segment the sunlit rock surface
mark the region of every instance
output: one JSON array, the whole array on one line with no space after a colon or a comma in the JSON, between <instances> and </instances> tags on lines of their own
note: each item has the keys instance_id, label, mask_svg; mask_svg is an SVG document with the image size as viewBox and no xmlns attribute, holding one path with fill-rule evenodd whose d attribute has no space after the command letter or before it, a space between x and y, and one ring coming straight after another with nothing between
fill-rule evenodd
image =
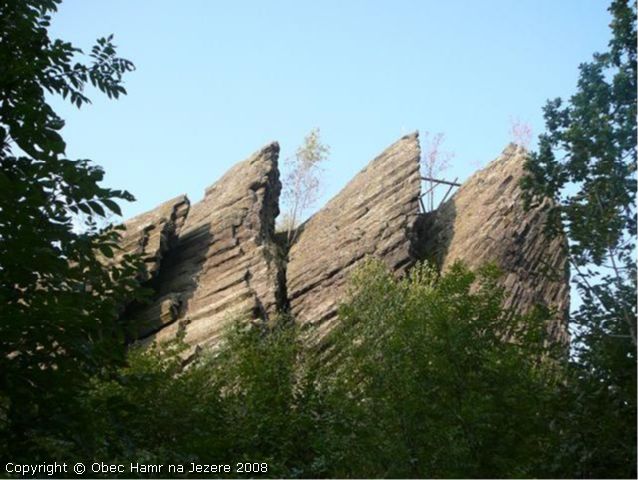
<instances>
[{"instance_id":1,"label":"sunlit rock surface","mask_svg":"<svg viewBox=\"0 0 638 480\"><path fill-rule=\"evenodd\" d=\"M298 239L291 248L287 268L287 289L291 310L296 320L303 325L315 325L319 336L327 329L336 315L339 303L344 300L350 273L367 255L381 258L393 271L402 271L413 263L413 244L416 239L414 226L418 213L418 201L420 190L420 176L419 172L420 152L417 133L402 138L383 152L347 184L347 186L304 224Z\"/></svg>"},{"instance_id":2,"label":"sunlit rock surface","mask_svg":"<svg viewBox=\"0 0 638 480\"><path fill-rule=\"evenodd\" d=\"M420 229L422 239L421 248L423 256L435 260L444 271L457 260L461 260L470 267L478 267L488 262L496 263L503 272L502 284L506 290L505 306L521 313L529 312L533 306L540 304L556 310L556 320L551 326L551 334L555 339L567 340L565 315L569 306L569 279L564 237L549 238L544 229L550 204L547 199L530 210L524 209L523 192L519 184L525 173L524 166L526 151L511 143L498 158L470 177L451 198L432 213L426 215Z\"/></svg>"},{"instance_id":3,"label":"sunlit rock surface","mask_svg":"<svg viewBox=\"0 0 638 480\"><path fill-rule=\"evenodd\" d=\"M273 242L275 217L278 213L278 199L281 188L277 166L279 145L272 143L237 165L206 190L204 199L192 206L175 244L163 263L155 283L157 294L152 304L132 313L132 321L144 325L139 337L151 335L152 340L167 340L174 337L183 328L187 344L205 347L215 344L225 325L235 318L254 319L259 318L266 319L277 310L280 293L280 274L274 253L275 247Z\"/></svg>"},{"instance_id":4,"label":"sunlit rock surface","mask_svg":"<svg viewBox=\"0 0 638 480\"><path fill-rule=\"evenodd\" d=\"M565 315L569 305L569 282L564 237L549 238L543 230L550 204L547 200L526 211L519 182L524 175L525 150L510 144L499 157L467 180L450 199L433 212L423 214L418 210L421 190L419 141L417 133L405 136L376 157L331 200L302 225L298 237L287 253L275 244L274 227L281 187L277 165L279 146L274 142L235 166L207 190L203 200L190 207L186 197L180 196L126 222L121 253L142 253L146 267L146 284L156 292L149 305L130 304L123 314L134 332L132 340L144 342L172 340L181 332L192 350L217 346L224 327L234 320L270 320L277 313L289 309L311 343L322 339L337 319L338 306L346 299L350 274L366 257L377 257L399 276L420 259L429 259L445 270L458 259L475 268L492 261L503 270L502 283L506 291L506 305L523 314L539 303L556 311L549 329L553 338L562 342L567 339Z\"/></svg>"}]
</instances>

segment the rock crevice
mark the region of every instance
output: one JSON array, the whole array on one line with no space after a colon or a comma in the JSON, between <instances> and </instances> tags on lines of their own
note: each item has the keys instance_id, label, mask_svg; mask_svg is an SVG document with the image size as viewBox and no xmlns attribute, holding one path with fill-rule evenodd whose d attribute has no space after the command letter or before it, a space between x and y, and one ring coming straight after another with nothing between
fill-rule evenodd
<instances>
[{"instance_id":1,"label":"rock crevice","mask_svg":"<svg viewBox=\"0 0 638 480\"><path fill-rule=\"evenodd\" d=\"M267 319L278 310L280 299L280 277L274 251L274 220L278 212L278 199L281 186L277 166L279 147L277 143L271 143L231 169L218 181L206 189L204 199L192 206L174 245L162 266L157 277L155 297L150 305L138 310L131 319L132 323L144 322L151 325L139 334L141 339L162 341L173 338L182 330L189 345L204 347L214 345L226 324L234 318L242 317Z\"/></svg>"}]
</instances>

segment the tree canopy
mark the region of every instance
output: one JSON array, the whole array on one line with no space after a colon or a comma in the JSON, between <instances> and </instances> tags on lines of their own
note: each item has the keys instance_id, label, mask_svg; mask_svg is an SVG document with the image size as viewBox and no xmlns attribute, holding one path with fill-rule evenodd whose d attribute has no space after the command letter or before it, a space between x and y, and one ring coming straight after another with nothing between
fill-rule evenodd
<instances>
[{"instance_id":1,"label":"tree canopy","mask_svg":"<svg viewBox=\"0 0 638 480\"><path fill-rule=\"evenodd\" d=\"M74 160L66 158L62 131L64 123L49 104L50 96L61 96L78 107L90 102L85 88L90 85L113 98L125 93L122 76L133 69L133 63L117 56L111 36L99 39L88 55L89 63L82 63L83 52L68 42L49 38L50 15L56 11L59 0L2 0L0 4L0 306L0 430L10 449L28 457L27 438L38 432L65 432L74 421L68 406L83 378L106 371L123 360L125 353L118 313L123 298L134 294L137 263L133 258L126 259L121 265L106 267L99 256L112 257L118 235L117 230L101 231L97 223L110 212L121 213L116 200L132 200L130 193L101 187L104 171L86 159ZM80 213L83 226L81 234L72 228Z\"/></svg>"},{"instance_id":2,"label":"tree canopy","mask_svg":"<svg viewBox=\"0 0 638 480\"><path fill-rule=\"evenodd\" d=\"M286 159L286 173L282 194L285 207L282 218L282 228L286 233L286 245L290 247L297 237L301 220L315 204L320 193L321 185L321 164L329 157L330 147L322 143L319 129L315 128L304 138L304 142L297 150L294 156Z\"/></svg>"},{"instance_id":3,"label":"tree canopy","mask_svg":"<svg viewBox=\"0 0 638 480\"><path fill-rule=\"evenodd\" d=\"M610 5L612 38L607 52L593 54L593 61L581 64L577 91L567 102L559 98L549 101L545 107L546 132L539 137L539 150L530 157L527 165L531 174L524 185L532 195L548 196L554 200L555 206L549 229L553 232L564 227L569 240L569 255L574 281L580 300L571 315L573 356L570 366L570 382L562 404L568 405L561 431L570 448L564 450L564 461L578 466L576 476L636 476L636 277L636 114L637 75L636 60L636 3L629 0L614 0Z\"/></svg>"}]
</instances>

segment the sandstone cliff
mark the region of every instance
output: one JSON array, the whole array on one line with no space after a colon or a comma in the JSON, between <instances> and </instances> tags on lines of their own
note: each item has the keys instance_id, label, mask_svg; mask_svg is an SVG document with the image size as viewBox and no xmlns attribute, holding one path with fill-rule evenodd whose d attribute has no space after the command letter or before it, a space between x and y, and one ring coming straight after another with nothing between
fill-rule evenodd
<instances>
[{"instance_id":1,"label":"sandstone cliff","mask_svg":"<svg viewBox=\"0 0 638 480\"><path fill-rule=\"evenodd\" d=\"M548 238L544 230L549 204L548 199L531 210L524 210L523 193L519 183L525 173L524 166L526 151L511 143L499 157L482 170L470 177L447 202L421 220L420 231L420 242L421 256L433 260L444 270L457 260L461 260L470 267L478 267L488 262L496 263L503 273L502 284L506 290L505 306L521 313L526 313L535 305L540 304L556 309L558 320L552 324L552 335L563 340L567 338L566 325L562 320L569 306L568 270L564 237Z\"/></svg>"},{"instance_id":2,"label":"sandstone cliff","mask_svg":"<svg viewBox=\"0 0 638 480\"><path fill-rule=\"evenodd\" d=\"M121 234L120 246L121 250L116 253L113 261L117 261L127 254L141 255L145 265L144 280L150 280L157 275L163 257L169 249L175 246L178 236L187 216L190 204L186 196L182 195L161 204L153 210L132 218L125 223L126 229Z\"/></svg>"},{"instance_id":3,"label":"sandstone cliff","mask_svg":"<svg viewBox=\"0 0 638 480\"><path fill-rule=\"evenodd\" d=\"M322 209L305 223L297 241L290 250L287 271L287 288L291 311L297 321L302 325L311 324L319 329L316 333L321 335L336 316L338 306L346 294L348 277L354 267L367 256L376 256L384 260L391 270L400 271L410 266L414 259L413 248L416 239L414 228L418 213L418 201L420 190L420 176L419 172L420 152L417 133L404 137L380 154Z\"/></svg>"},{"instance_id":4,"label":"sandstone cliff","mask_svg":"<svg viewBox=\"0 0 638 480\"><path fill-rule=\"evenodd\" d=\"M152 335L147 339L166 340L174 337L180 329L184 330L186 343L195 346L213 345L226 322L238 316L249 318L266 318L277 310L281 288L279 268L274 255L274 220L278 213L278 198L281 186L277 166L279 146L274 142L234 167L217 182L207 189L203 200L192 206L175 244L163 262L155 282L156 296L151 304L133 313L131 321L143 324L146 328L139 333L141 337Z\"/></svg>"},{"instance_id":5,"label":"sandstone cliff","mask_svg":"<svg viewBox=\"0 0 638 480\"><path fill-rule=\"evenodd\" d=\"M313 340L321 338L334 323L339 303L345 298L349 273L365 256L377 256L399 275L421 258L433 260L444 270L457 259L475 267L489 261L498 264L504 272L503 283L507 291L506 305L522 313L541 303L559 312L550 330L556 340L567 338L563 313L568 308L569 290L564 238L548 239L543 229L549 204L544 203L529 211L524 210L519 182L523 175L524 150L510 144L499 158L465 182L450 199L433 212L424 215L418 210L421 180L419 171L420 151L417 133L401 138L369 163L345 188L302 225L297 240L288 252L281 252L275 244L274 226L281 186L277 166L279 146L273 142L233 168L207 190L204 199L189 209L186 197L179 197L125 223L127 229L122 241L124 251L144 254L148 268L147 281L156 293L150 305L129 307L125 314L142 341L169 340L183 330L186 342L194 348L215 346L226 323L234 319L267 320L277 312L288 308Z\"/></svg>"}]
</instances>

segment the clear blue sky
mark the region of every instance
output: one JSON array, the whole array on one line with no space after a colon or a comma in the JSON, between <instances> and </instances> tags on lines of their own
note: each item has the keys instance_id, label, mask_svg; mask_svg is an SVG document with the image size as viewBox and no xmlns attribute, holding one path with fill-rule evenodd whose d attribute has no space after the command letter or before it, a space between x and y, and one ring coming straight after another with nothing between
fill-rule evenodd
<instances>
[{"instance_id":1,"label":"clear blue sky","mask_svg":"<svg viewBox=\"0 0 638 480\"><path fill-rule=\"evenodd\" d=\"M519 0L251 1L65 0L54 19L50 33L88 51L97 37L113 33L121 55L135 62L137 69L126 78L127 96L117 102L90 91L94 103L80 110L56 100L53 105L68 123L64 131L69 158L90 158L106 169L108 186L128 189L138 200L123 207L125 218L151 208L162 201L182 193L198 201L206 188L234 164L273 139L281 143L283 157L291 155L310 129L320 126L323 139L333 150L325 169L326 185L323 200L329 198L378 153L402 135L415 130L446 133L445 148L456 153L448 176L466 178L478 167L497 156L510 139L510 118L517 117L531 125L536 135L543 130L542 107L547 99L574 93L580 64L605 47L609 38L607 2L600 0Z\"/></svg>"}]
</instances>

